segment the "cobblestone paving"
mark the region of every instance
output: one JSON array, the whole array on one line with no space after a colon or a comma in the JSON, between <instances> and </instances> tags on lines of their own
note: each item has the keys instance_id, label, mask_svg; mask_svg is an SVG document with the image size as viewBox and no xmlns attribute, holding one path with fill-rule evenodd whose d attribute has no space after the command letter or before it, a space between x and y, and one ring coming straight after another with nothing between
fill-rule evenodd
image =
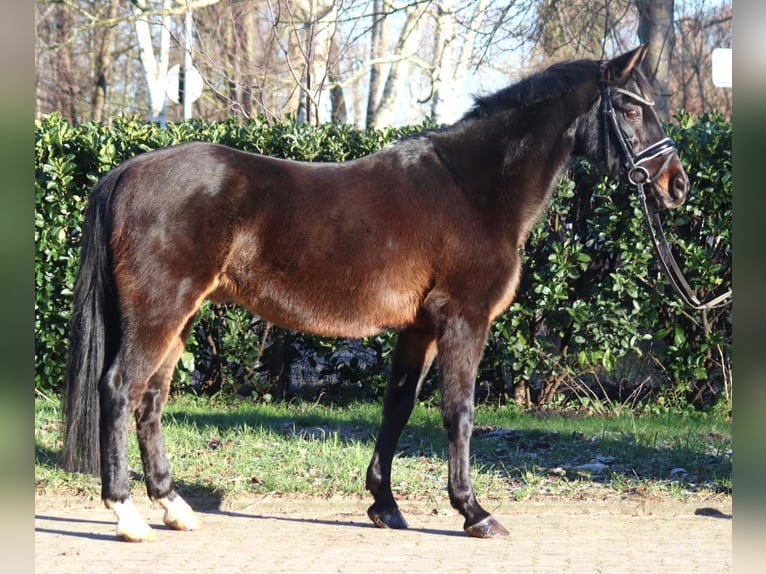
<instances>
[{"instance_id":1,"label":"cobblestone paving","mask_svg":"<svg viewBox=\"0 0 766 574\"><path fill-rule=\"evenodd\" d=\"M486 505L512 533L506 540L475 540L462 533L462 519L453 511L433 513L422 503L404 501L400 505L411 526L406 532L375 529L365 515L366 504L353 500L272 500L235 502L224 509L198 510L205 529L194 532L174 532L161 525L162 511L139 499L135 503L158 534L157 541L134 545L115 540L113 515L97 501L62 500L37 497L35 511L35 570L36 574L133 573L331 573L473 573L477 572L560 573L731 572L732 548L731 500L706 503L568 502L507 502L496 508Z\"/></svg>"}]
</instances>

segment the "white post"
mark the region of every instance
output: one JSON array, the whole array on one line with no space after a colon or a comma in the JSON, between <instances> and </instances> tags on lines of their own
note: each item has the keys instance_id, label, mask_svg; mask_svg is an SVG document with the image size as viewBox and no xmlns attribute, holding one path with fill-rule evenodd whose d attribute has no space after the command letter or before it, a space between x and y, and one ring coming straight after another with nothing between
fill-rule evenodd
<instances>
[{"instance_id":1,"label":"white post","mask_svg":"<svg viewBox=\"0 0 766 574\"><path fill-rule=\"evenodd\" d=\"M193 66L192 59L192 16L191 9L188 9L185 18L185 48L183 72L184 83L183 102L183 115L184 119L190 119L192 115L192 101L189 88L190 82L190 72Z\"/></svg>"},{"instance_id":2,"label":"white post","mask_svg":"<svg viewBox=\"0 0 766 574\"><path fill-rule=\"evenodd\" d=\"M713 84L717 87L732 87L732 49L717 48L712 51L712 78Z\"/></svg>"}]
</instances>

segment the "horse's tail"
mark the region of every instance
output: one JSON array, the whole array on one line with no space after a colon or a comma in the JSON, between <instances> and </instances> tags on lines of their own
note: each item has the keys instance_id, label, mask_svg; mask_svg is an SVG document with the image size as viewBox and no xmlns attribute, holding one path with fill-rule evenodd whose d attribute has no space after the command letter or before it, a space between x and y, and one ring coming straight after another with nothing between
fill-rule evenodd
<instances>
[{"instance_id":1,"label":"horse's tail","mask_svg":"<svg viewBox=\"0 0 766 574\"><path fill-rule=\"evenodd\" d=\"M68 471L100 474L99 428L100 424L99 382L114 359L120 340L120 321L112 268L110 243L112 227L112 197L123 170L118 168L104 176L91 193L82 231L80 267L74 290L74 303L69 325L69 351L62 397L63 447L60 459L61 466Z\"/></svg>"}]
</instances>

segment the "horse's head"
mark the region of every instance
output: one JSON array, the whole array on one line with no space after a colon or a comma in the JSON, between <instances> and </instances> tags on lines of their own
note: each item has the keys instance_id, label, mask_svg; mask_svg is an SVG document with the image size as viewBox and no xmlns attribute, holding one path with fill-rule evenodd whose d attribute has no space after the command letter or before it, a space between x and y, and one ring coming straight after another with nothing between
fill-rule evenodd
<instances>
[{"instance_id":1,"label":"horse's head","mask_svg":"<svg viewBox=\"0 0 766 574\"><path fill-rule=\"evenodd\" d=\"M595 154L601 160L606 159L607 168L614 176L622 171L633 185L642 185L659 208L673 208L682 204L688 193L688 179L677 155L674 143L666 134L654 110L654 102L651 87L639 66L646 53L646 44L602 64L600 72L600 103L594 106L588 122L583 123L582 127L589 125L590 134L581 133L577 135L599 143L598 150ZM594 145L586 145L593 153Z\"/></svg>"}]
</instances>

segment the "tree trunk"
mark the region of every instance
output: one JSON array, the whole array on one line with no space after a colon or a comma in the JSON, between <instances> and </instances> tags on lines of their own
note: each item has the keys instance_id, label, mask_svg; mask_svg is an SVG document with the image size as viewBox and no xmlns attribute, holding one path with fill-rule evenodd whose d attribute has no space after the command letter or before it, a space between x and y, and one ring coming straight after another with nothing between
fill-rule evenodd
<instances>
[{"instance_id":1,"label":"tree trunk","mask_svg":"<svg viewBox=\"0 0 766 574\"><path fill-rule=\"evenodd\" d=\"M109 68L112 61L112 48L115 26L109 25L103 29L100 37L94 63L95 83L92 100L92 121L101 123L103 119L106 102ZM107 9L106 19L112 21L118 16L119 0L111 0Z\"/></svg>"},{"instance_id":2,"label":"tree trunk","mask_svg":"<svg viewBox=\"0 0 766 574\"><path fill-rule=\"evenodd\" d=\"M370 89L367 112L366 126L379 128L395 122L400 113L396 106L398 94L409 75L409 67L417 51L416 44L419 39L416 33L416 29L423 16L423 9L419 4L414 4L405 9L406 17L401 28L388 65L388 72L382 85L383 76L380 61L388 56L384 51L386 47L387 27L390 20L384 20L382 15L376 22L381 28L377 32L373 29L373 45L378 47L371 52L372 59Z\"/></svg>"},{"instance_id":3,"label":"tree trunk","mask_svg":"<svg viewBox=\"0 0 766 574\"><path fill-rule=\"evenodd\" d=\"M380 86L381 72L381 65L378 61L382 52L383 24L384 19L383 10L383 0L373 0L373 20L370 35L370 57L372 64L370 67L370 75L365 127L370 128L374 126L377 107L378 95Z\"/></svg>"},{"instance_id":4,"label":"tree trunk","mask_svg":"<svg viewBox=\"0 0 766 574\"><path fill-rule=\"evenodd\" d=\"M339 72L339 67L340 53L336 38L333 38L330 47L330 52L328 66L328 78L331 84L330 92L331 104L331 122L344 125L347 121L347 112L343 87L339 83L341 79Z\"/></svg>"},{"instance_id":5,"label":"tree trunk","mask_svg":"<svg viewBox=\"0 0 766 574\"><path fill-rule=\"evenodd\" d=\"M513 396L514 400L517 404L524 405L524 407L528 409L532 407L531 395L528 381L524 380L519 380L514 383L513 390Z\"/></svg>"},{"instance_id":6,"label":"tree trunk","mask_svg":"<svg viewBox=\"0 0 766 574\"><path fill-rule=\"evenodd\" d=\"M151 25L148 18L142 14L146 7L146 0L135 0L135 24L134 22L139 48L139 53L147 84L149 100L150 121L158 121L163 125L166 119L165 90L167 76L170 42L170 17L168 13L171 6L171 0L163 0L163 9L165 13L162 18L159 55L155 56L151 35Z\"/></svg>"},{"instance_id":7,"label":"tree trunk","mask_svg":"<svg viewBox=\"0 0 766 574\"><path fill-rule=\"evenodd\" d=\"M399 113L396 107L397 97L404 81L409 77L410 57L417 51L416 44L418 38L415 30L420 20L420 8L416 6L407 10L405 21L394 49L394 60L391 64L375 113L373 124L376 128L394 123Z\"/></svg>"},{"instance_id":8,"label":"tree trunk","mask_svg":"<svg viewBox=\"0 0 766 574\"><path fill-rule=\"evenodd\" d=\"M65 5L56 6L56 14L53 26L54 45L59 45L55 59L55 81L56 89L53 95L54 104L53 109L59 113L71 124L75 124L79 121L75 104L76 100L76 88L77 84L74 77L72 63L72 47L70 41L73 26L72 7Z\"/></svg>"},{"instance_id":9,"label":"tree trunk","mask_svg":"<svg viewBox=\"0 0 766 574\"><path fill-rule=\"evenodd\" d=\"M453 87L464 83L465 78L469 73L471 51L476 41L479 22L489 4L488 0L477 0L470 19L465 27L456 27L457 2L453 0L444 0L435 6L434 57L434 65L431 110L431 117L438 123L451 123L457 120L464 111L462 105L458 107L457 95Z\"/></svg>"},{"instance_id":10,"label":"tree trunk","mask_svg":"<svg viewBox=\"0 0 766 574\"><path fill-rule=\"evenodd\" d=\"M233 3L231 7L232 13L232 48L230 54L236 80L231 83L230 88L232 102L235 102L239 113L246 118L253 117L253 106L252 87L254 83L252 71L256 55L252 53L253 49L252 35L255 29L254 14L250 6L246 3Z\"/></svg>"},{"instance_id":11,"label":"tree trunk","mask_svg":"<svg viewBox=\"0 0 766 574\"><path fill-rule=\"evenodd\" d=\"M670 72L670 65L674 43L674 0L636 0L639 17L638 35L641 42L648 44L647 54L643 62L643 70L647 75L653 87L656 104L656 111L661 120L668 121L670 115L669 94Z\"/></svg>"}]
</instances>

